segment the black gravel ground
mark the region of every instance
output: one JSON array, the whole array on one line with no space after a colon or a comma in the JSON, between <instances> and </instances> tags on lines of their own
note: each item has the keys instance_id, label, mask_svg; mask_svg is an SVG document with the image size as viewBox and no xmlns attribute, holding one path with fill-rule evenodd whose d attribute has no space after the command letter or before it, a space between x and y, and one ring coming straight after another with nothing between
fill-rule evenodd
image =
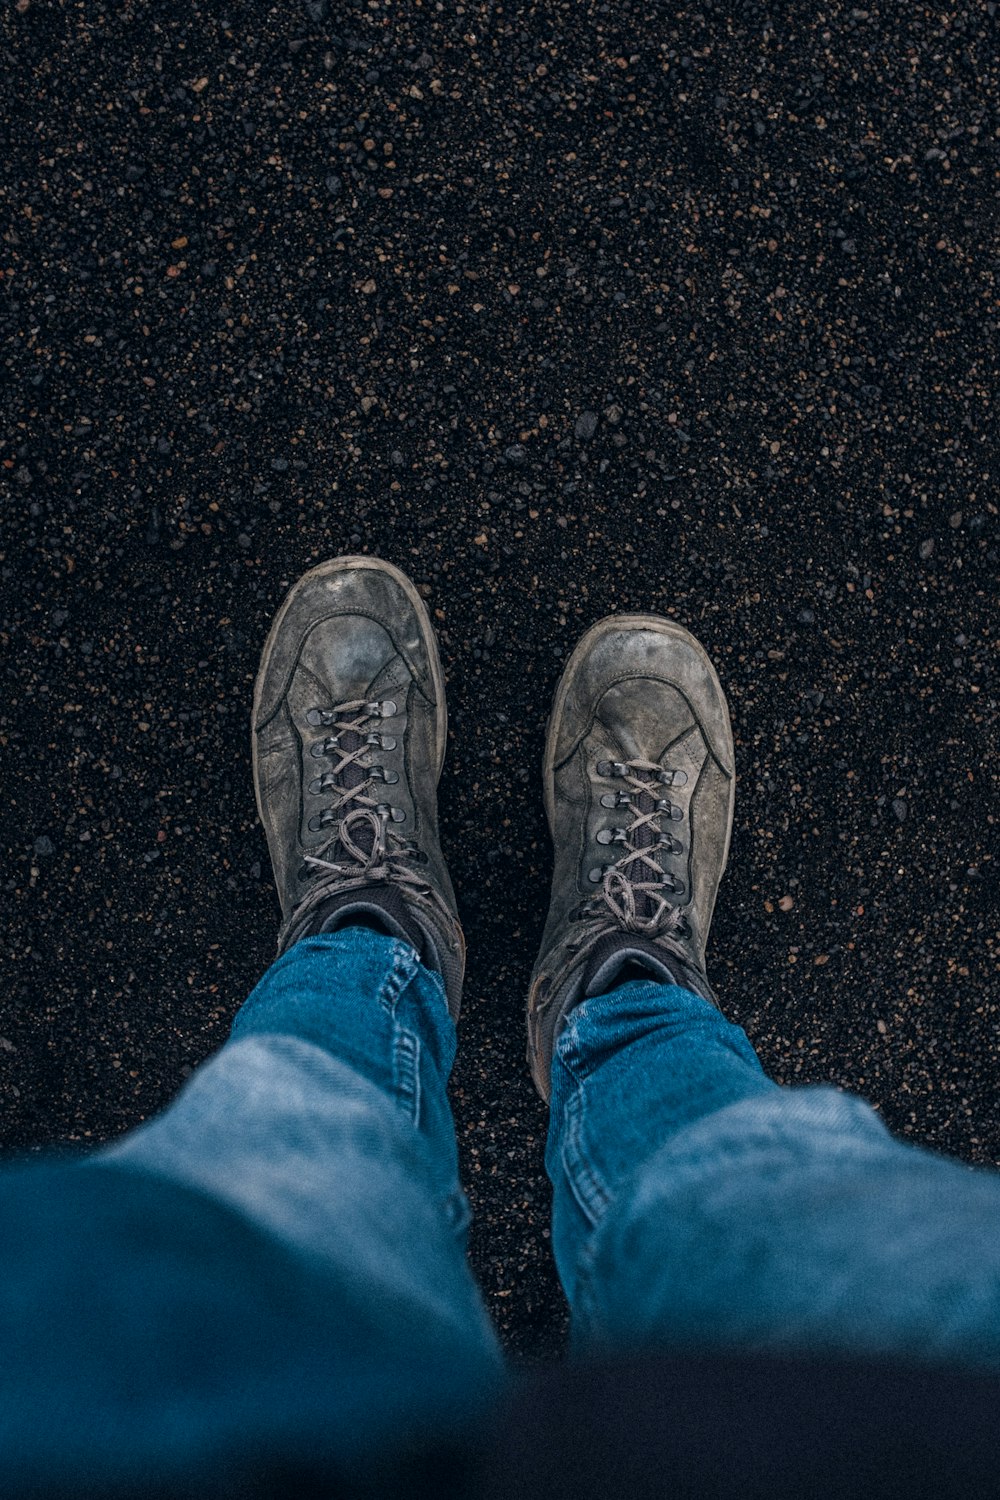
<instances>
[{"instance_id":1,"label":"black gravel ground","mask_svg":"<svg viewBox=\"0 0 1000 1500\"><path fill-rule=\"evenodd\" d=\"M212 1049L274 950L277 910L250 780L248 717L258 650L286 587L315 560L344 551L377 552L409 570L436 616L452 717L442 821L471 949L455 1100L466 1178L475 1206L474 1262L509 1348L533 1356L561 1347L565 1314L550 1261L542 1152L547 1119L525 1072L522 1006L546 902L550 860L537 776L549 699L563 659L584 627L612 610L657 609L692 627L713 654L733 708L739 781L735 843L713 934L712 975L776 1079L831 1080L869 1095L896 1131L974 1163L999 1163L997 838L998 56L995 4L653 4L648 0L167 5L19 0L3 10L3 367L0 726L6 971L0 996L0 1140L8 1149L109 1139L160 1109Z\"/></svg>"}]
</instances>

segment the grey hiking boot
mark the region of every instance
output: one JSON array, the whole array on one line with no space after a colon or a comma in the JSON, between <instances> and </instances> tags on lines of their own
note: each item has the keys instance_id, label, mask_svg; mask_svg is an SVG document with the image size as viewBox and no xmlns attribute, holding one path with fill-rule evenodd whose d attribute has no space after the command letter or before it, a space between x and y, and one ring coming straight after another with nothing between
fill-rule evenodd
<instances>
[{"instance_id":1,"label":"grey hiking boot","mask_svg":"<svg viewBox=\"0 0 1000 1500\"><path fill-rule=\"evenodd\" d=\"M539 1093L548 1100L553 1047L570 1009L584 997L605 993L630 977L649 977L681 985L716 1003L705 973L705 945L730 843L735 783L734 750L727 704L715 670L702 646L683 627L656 615L620 615L601 620L584 635L566 665L554 699L543 766L545 800L555 859L550 909L530 987L528 1010L528 1058Z\"/></svg>"},{"instance_id":2,"label":"grey hiking boot","mask_svg":"<svg viewBox=\"0 0 1000 1500\"><path fill-rule=\"evenodd\" d=\"M466 953L453 891L438 841L436 791L445 753L446 713L443 678L433 626L415 587L398 569L376 558L344 556L323 563L300 578L281 605L265 643L256 681L252 721L253 772L258 810L266 832L283 918L278 947L279 955L303 937L360 922L411 942L427 965L442 974L452 1016L457 1020Z\"/></svg>"}]
</instances>

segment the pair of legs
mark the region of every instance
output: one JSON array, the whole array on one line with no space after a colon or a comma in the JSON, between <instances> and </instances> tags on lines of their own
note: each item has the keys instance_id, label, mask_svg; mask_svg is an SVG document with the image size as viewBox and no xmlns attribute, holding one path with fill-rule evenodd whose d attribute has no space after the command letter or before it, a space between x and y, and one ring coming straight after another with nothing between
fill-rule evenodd
<instances>
[{"instance_id":1,"label":"pair of legs","mask_svg":"<svg viewBox=\"0 0 1000 1500\"><path fill-rule=\"evenodd\" d=\"M444 739L422 619L392 570L344 561L291 593L269 641L255 702L255 774L285 916L279 957L237 1015L230 1040L159 1118L86 1160L7 1169L0 1190L0 1372L0 1440L13 1493L34 1483L122 1493L224 1464L315 1462L362 1470L410 1444L447 1439L489 1408L508 1375L465 1256L466 1210L447 1095L464 952L437 843L431 799ZM1000 1367L1000 1180L895 1141L866 1104L829 1088L780 1089L765 1077L744 1034L721 1015L704 974L704 941L727 847L727 750L712 679L675 627L601 626L570 664L554 709L544 775L557 856L552 908L532 986L529 1038L534 1077L552 1105L547 1163L553 1186L553 1245L579 1352L645 1348L884 1355L991 1370ZM615 842L625 851L594 880L595 860Z\"/></svg>"}]
</instances>

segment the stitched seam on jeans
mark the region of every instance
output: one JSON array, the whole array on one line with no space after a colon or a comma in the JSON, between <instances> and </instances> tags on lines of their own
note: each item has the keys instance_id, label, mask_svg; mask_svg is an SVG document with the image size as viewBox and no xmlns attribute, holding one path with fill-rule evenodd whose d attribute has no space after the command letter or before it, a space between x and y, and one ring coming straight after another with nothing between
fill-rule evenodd
<instances>
[{"instance_id":1,"label":"stitched seam on jeans","mask_svg":"<svg viewBox=\"0 0 1000 1500\"><path fill-rule=\"evenodd\" d=\"M580 1015L576 1012L559 1037L556 1054L579 1089L598 1072L607 1059L593 1056L585 1057L579 1043L577 1027Z\"/></svg>"},{"instance_id":2,"label":"stitched seam on jeans","mask_svg":"<svg viewBox=\"0 0 1000 1500\"><path fill-rule=\"evenodd\" d=\"M395 1031L393 1043L393 1084L396 1100L408 1115L415 1127L419 1127L421 1096L419 1068L420 1044L418 1037L406 1028L398 1026Z\"/></svg>"},{"instance_id":3,"label":"stitched seam on jeans","mask_svg":"<svg viewBox=\"0 0 1000 1500\"><path fill-rule=\"evenodd\" d=\"M576 1082L589 1075L593 1065L589 1066L584 1064L580 1053L577 1030L577 1015L572 1015L555 1043L554 1058L558 1058Z\"/></svg>"},{"instance_id":4,"label":"stitched seam on jeans","mask_svg":"<svg viewBox=\"0 0 1000 1500\"><path fill-rule=\"evenodd\" d=\"M415 1126L419 1127L421 1099L420 1076L420 1042L418 1036L395 1021L399 999L412 978L417 966L417 957L411 945L395 942L392 965L379 990L378 1001L393 1019L392 1062L393 1093L397 1103Z\"/></svg>"},{"instance_id":5,"label":"stitched seam on jeans","mask_svg":"<svg viewBox=\"0 0 1000 1500\"><path fill-rule=\"evenodd\" d=\"M417 965L417 959L414 950L407 944L395 942L392 965L379 990L378 998L380 1004L393 1016L401 994L412 977Z\"/></svg>"},{"instance_id":6,"label":"stitched seam on jeans","mask_svg":"<svg viewBox=\"0 0 1000 1500\"><path fill-rule=\"evenodd\" d=\"M561 1152L563 1165L575 1198L593 1227L598 1223L610 1201L610 1195L602 1178L585 1153L583 1146L583 1134L585 1111L584 1093L581 1085L577 1082L575 1091L566 1104L564 1134Z\"/></svg>"}]
</instances>

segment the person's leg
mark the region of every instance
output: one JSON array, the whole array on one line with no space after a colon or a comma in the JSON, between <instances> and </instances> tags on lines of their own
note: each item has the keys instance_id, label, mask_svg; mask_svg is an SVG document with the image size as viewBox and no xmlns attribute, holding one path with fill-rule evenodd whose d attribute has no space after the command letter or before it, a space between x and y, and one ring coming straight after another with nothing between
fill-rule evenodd
<instances>
[{"instance_id":1,"label":"person's leg","mask_svg":"<svg viewBox=\"0 0 1000 1500\"><path fill-rule=\"evenodd\" d=\"M868 1104L830 1088L781 1089L766 1078L744 1033L723 1018L705 974L705 944L729 845L735 775L728 711L715 671L698 642L674 623L647 616L606 620L587 634L569 660L554 703L545 761L546 801L556 849L552 903L529 998L529 1055L538 1089L552 1103L547 1161L554 1188L553 1249L571 1307L577 1347L626 1346L878 1354L1000 1365L1000 1179L894 1141Z\"/></svg>"},{"instance_id":2,"label":"person's leg","mask_svg":"<svg viewBox=\"0 0 1000 1500\"><path fill-rule=\"evenodd\" d=\"M828 1087L780 1088L765 1078L744 1035L704 999L680 987L634 981L574 1007L555 1047L548 1163L555 1190L553 1233L555 1255L573 1312L578 1347L635 1345L878 1355L1000 1369L1000 1174L976 1170L896 1141L866 1102Z\"/></svg>"},{"instance_id":3,"label":"person's leg","mask_svg":"<svg viewBox=\"0 0 1000 1500\"><path fill-rule=\"evenodd\" d=\"M167 1111L89 1159L167 1175L222 1200L306 1254L336 1260L344 1276L371 1286L373 1306L389 1312L394 1288L406 1286L405 1299L450 1319L460 1282L456 1323L481 1306L461 1256L451 1251L464 1240L468 1206L458 1183L456 1142L445 1087L456 1048L455 1032L439 977L421 965L412 946L358 925L299 941L272 966L236 1015L230 1041L194 1074ZM424 1260L454 1262L427 1275ZM414 1232L418 1222L430 1233L429 1241Z\"/></svg>"},{"instance_id":4,"label":"person's leg","mask_svg":"<svg viewBox=\"0 0 1000 1500\"><path fill-rule=\"evenodd\" d=\"M161 1177L208 1195L322 1270L336 1284L343 1306L340 1347L344 1383L352 1383L350 1443L359 1449L386 1438L386 1411L413 1401L426 1417L435 1375L447 1370L448 1400L454 1399L453 1372L461 1369L469 1396L497 1375L499 1348L465 1255L469 1206L459 1184L456 1141L446 1088L457 1036L440 977L421 964L412 945L360 925L302 939L273 965L238 1012L228 1044L195 1073L166 1112L90 1160L102 1168L112 1166ZM396 1372L411 1380L415 1363L427 1371L416 1388L394 1390ZM366 1411L357 1386L358 1379L369 1384L371 1401Z\"/></svg>"},{"instance_id":5,"label":"person's leg","mask_svg":"<svg viewBox=\"0 0 1000 1500\"><path fill-rule=\"evenodd\" d=\"M254 780L284 917L279 957L238 1013L230 1041L196 1073L162 1116L83 1161L12 1166L0 1173L0 1434L6 1490L114 1494L229 1486L241 1494L270 1475L335 1479L344 1470L367 1472L417 1442L438 1450L483 1409L505 1379L500 1350L464 1256L466 1205L458 1183L456 1141L446 1093L462 984L464 945L436 831L436 787L446 740L443 686L432 629L414 588L395 570L372 559L339 559L305 575L283 604L264 649L254 702Z\"/></svg>"},{"instance_id":6,"label":"person's leg","mask_svg":"<svg viewBox=\"0 0 1000 1500\"><path fill-rule=\"evenodd\" d=\"M422 965L411 945L364 927L352 926L301 940L272 966L235 1017L231 1040L193 1076L166 1112L89 1160L164 1176L212 1196L300 1253L326 1264L367 1306L366 1320L391 1344L412 1336L451 1341L457 1351L493 1351L495 1341L464 1254L469 1209L458 1179L457 1149L446 1086L455 1052L455 1031L439 977Z\"/></svg>"},{"instance_id":7,"label":"person's leg","mask_svg":"<svg viewBox=\"0 0 1000 1500\"><path fill-rule=\"evenodd\" d=\"M500 1351L465 1258L465 1201L458 1184L455 1141L445 1088L456 1035L440 979L419 962L411 944L354 926L301 940L271 967L236 1017L231 1040L195 1073L163 1115L84 1160L9 1166L0 1173L0 1444L5 1456L5 1493L137 1494L177 1485L240 1486L301 1474L303 1480L365 1470L416 1443L436 1448L482 1414L503 1379Z\"/></svg>"}]
</instances>

